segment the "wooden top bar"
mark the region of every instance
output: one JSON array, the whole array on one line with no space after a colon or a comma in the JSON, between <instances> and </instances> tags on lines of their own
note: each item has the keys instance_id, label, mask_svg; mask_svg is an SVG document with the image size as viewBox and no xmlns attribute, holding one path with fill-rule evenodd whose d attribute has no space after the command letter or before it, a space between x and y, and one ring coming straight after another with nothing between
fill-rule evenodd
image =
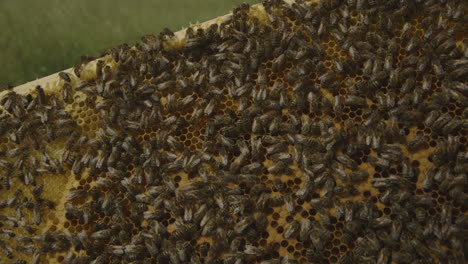
<instances>
[{"instance_id":1,"label":"wooden top bar","mask_svg":"<svg viewBox=\"0 0 468 264\"><path fill-rule=\"evenodd\" d=\"M58 73L54 73L45 77L31 81L13 88L16 93L21 94L28 94L35 89L36 86L40 85L46 92L58 89L60 82L59 78ZM215 24L220 24L227 20L233 15L231 11L230 13L207 21L202 23L198 23L190 25L190 27L199 28L206 28L210 25ZM170 46L185 41L186 27L174 33L175 37L170 39L166 44ZM265 11L262 4L256 4L251 6L251 12L258 12L257 16L262 17ZM87 64L87 67L95 67L96 63L98 59L97 59ZM291 4L295 2L295 0L284 0L285 3ZM72 73L73 68L63 70L63 72ZM0 92L0 98L8 92L9 91ZM310 2L316 2L315 0Z\"/></svg>"}]
</instances>

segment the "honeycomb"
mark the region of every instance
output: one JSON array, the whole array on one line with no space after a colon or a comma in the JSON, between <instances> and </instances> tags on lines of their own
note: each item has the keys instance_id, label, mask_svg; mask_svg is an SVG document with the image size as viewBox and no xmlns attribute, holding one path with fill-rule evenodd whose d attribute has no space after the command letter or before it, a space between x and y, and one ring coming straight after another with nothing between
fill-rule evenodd
<instances>
[{"instance_id":1,"label":"honeycomb","mask_svg":"<svg viewBox=\"0 0 468 264\"><path fill-rule=\"evenodd\" d=\"M156 35L146 35L134 48L124 44L112 48L105 57L93 62L84 61L72 70L61 73L58 84L38 86L24 93L14 88L0 95L0 263L392 263L466 263L464 242L467 224L467 72L467 41L463 16L467 5L462 1L305 1L287 2L273 0L252 6L243 4L215 23L194 25L185 30L183 39L168 30Z\"/></svg>"}]
</instances>

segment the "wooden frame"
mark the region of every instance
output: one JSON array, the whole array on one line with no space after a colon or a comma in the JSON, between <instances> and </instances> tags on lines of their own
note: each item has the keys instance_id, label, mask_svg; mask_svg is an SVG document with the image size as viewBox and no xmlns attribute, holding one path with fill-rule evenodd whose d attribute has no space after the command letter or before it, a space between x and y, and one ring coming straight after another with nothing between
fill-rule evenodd
<instances>
[{"instance_id":1,"label":"wooden frame","mask_svg":"<svg viewBox=\"0 0 468 264\"><path fill-rule=\"evenodd\" d=\"M16 93L21 94L28 94L35 89L36 86L40 85L46 92L54 90L58 87L60 83L60 79L57 72L48 76L28 82L24 84L17 86L13 89ZM215 24L220 24L227 20L232 16L232 11L230 13L207 21L202 23L193 24L189 27L198 28L206 28L210 25ZM184 42L187 27L174 33L175 34L174 38L170 39L166 44L167 46L176 45ZM262 4L251 5L251 12L256 12L258 18L265 18L265 11ZM98 59L97 59L87 64L87 67L92 67L94 68ZM283 0L286 4L291 4L295 2L295 0ZM63 70L63 72L72 73L73 68ZM8 92L9 91L0 92L0 98ZM314 0L310 2L318 2Z\"/></svg>"}]
</instances>

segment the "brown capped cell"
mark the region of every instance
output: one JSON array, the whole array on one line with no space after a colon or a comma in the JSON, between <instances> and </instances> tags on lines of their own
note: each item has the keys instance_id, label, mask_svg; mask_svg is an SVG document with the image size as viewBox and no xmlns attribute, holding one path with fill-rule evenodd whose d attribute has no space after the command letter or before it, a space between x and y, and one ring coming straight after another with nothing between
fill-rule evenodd
<instances>
[{"instance_id":1,"label":"brown capped cell","mask_svg":"<svg viewBox=\"0 0 468 264\"><path fill-rule=\"evenodd\" d=\"M340 248L340 252L346 252L347 250L348 249L346 245L340 245L339 250Z\"/></svg>"},{"instance_id":2,"label":"brown capped cell","mask_svg":"<svg viewBox=\"0 0 468 264\"><path fill-rule=\"evenodd\" d=\"M334 255L338 255L339 253L339 249L337 247L333 247L335 248L332 248L331 253Z\"/></svg>"},{"instance_id":3,"label":"brown capped cell","mask_svg":"<svg viewBox=\"0 0 468 264\"><path fill-rule=\"evenodd\" d=\"M277 233L281 234L282 232L283 234L284 228L281 226L280 226L276 228Z\"/></svg>"},{"instance_id":4,"label":"brown capped cell","mask_svg":"<svg viewBox=\"0 0 468 264\"><path fill-rule=\"evenodd\" d=\"M276 212L274 213L273 213L272 217L274 220L278 220L280 217L280 215Z\"/></svg>"},{"instance_id":5,"label":"brown capped cell","mask_svg":"<svg viewBox=\"0 0 468 264\"><path fill-rule=\"evenodd\" d=\"M293 255L295 259L299 259L301 257L301 253L296 251L295 251Z\"/></svg>"},{"instance_id":6,"label":"brown capped cell","mask_svg":"<svg viewBox=\"0 0 468 264\"><path fill-rule=\"evenodd\" d=\"M389 171L385 170L380 173L381 177L386 178L390 177L389 176L388 172Z\"/></svg>"},{"instance_id":7,"label":"brown capped cell","mask_svg":"<svg viewBox=\"0 0 468 264\"><path fill-rule=\"evenodd\" d=\"M289 244L287 240L282 240L280 243L281 247L287 247Z\"/></svg>"},{"instance_id":8,"label":"brown capped cell","mask_svg":"<svg viewBox=\"0 0 468 264\"><path fill-rule=\"evenodd\" d=\"M335 246L337 246L342 242L338 239L334 239L332 242L332 244Z\"/></svg>"},{"instance_id":9,"label":"brown capped cell","mask_svg":"<svg viewBox=\"0 0 468 264\"><path fill-rule=\"evenodd\" d=\"M303 210L301 205L297 205L296 207L295 205L295 210L294 211L298 213L301 212L303 211L301 210Z\"/></svg>"},{"instance_id":10,"label":"brown capped cell","mask_svg":"<svg viewBox=\"0 0 468 264\"><path fill-rule=\"evenodd\" d=\"M266 213L270 215L271 214L274 212L274 209L270 207L266 209Z\"/></svg>"},{"instance_id":11,"label":"brown capped cell","mask_svg":"<svg viewBox=\"0 0 468 264\"><path fill-rule=\"evenodd\" d=\"M390 215L391 213L392 212L390 208L386 207L383 209L383 213L386 215Z\"/></svg>"},{"instance_id":12,"label":"brown capped cell","mask_svg":"<svg viewBox=\"0 0 468 264\"><path fill-rule=\"evenodd\" d=\"M271 221L270 226L274 228L276 228L278 225L279 224L275 221Z\"/></svg>"},{"instance_id":13,"label":"brown capped cell","mask_svg":"<svg viewBox=\"0 0 468 264\"><path fill-rule=\"evenodd\" d=\"M294 247L295 247L296 250L300 251L303 247L302 243L296 243Z\"/></svg>"},{"instance_id":14,"label":"brown capped cell","mask_svg":"<svg viewBox=\"0 0 468 264\"><path fill-rule=\"evenodd\" d=\"M180 182L181 180L181 176L177 175L174 177L174 181L176 182Z\"/></svg>"}]
</instances>

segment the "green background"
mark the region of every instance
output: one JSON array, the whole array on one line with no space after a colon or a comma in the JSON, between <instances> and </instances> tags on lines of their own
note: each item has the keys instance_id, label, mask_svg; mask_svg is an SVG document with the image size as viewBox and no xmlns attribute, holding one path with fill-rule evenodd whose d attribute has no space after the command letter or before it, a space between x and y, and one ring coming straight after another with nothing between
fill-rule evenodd
<instances>
[{"instance_id":1,"label":"green background","mask_svg":"<svg viewBox=\"0 0 468 264\"><path fill-rule=\"evenodd\" d=\"M176 31L191 23L202 22L227 13L238 4L245 2L251 4L260 0L87 0L1 0L0 5L0 85L10 84L15 86L59 71L70 67L80 61L80 56L85 55L97 57L101 51L118 44L125 43L133 46L144 34L157 33L166 27Z\"/></svg>"}]
</instances>

